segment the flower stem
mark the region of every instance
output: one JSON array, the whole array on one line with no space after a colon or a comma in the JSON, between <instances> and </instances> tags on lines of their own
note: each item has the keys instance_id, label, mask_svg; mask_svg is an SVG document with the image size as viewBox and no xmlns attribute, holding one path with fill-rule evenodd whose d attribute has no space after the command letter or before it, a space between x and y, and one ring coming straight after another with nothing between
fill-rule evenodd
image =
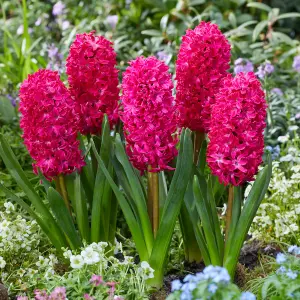
<instances>
[{"instance_id":1,"label":"flower stem","mask_svg":"<svg viewBox=\"0 0 300 300\"><path fill-rule=\"evenodd\" d=\"M232 218L233 201L234 197L234 187L231 185L229 185L228 197L228 201L226 215L226 221L225 236L225 240L227 241Z\"/></svg>"},{"instance_id":2,"label":"flower stem","mask_svg":"<svg viewBox=\"0 0 300 300\"><path fill-rule=\"evenodd\" d=\"M148 169L148 200L147 205L149 218L151 221L154 238L155 238L158 230L159 224L159 190L158 177L158 173L156 172L150 172L151 168L150 166Z\"/></svg>"},{"instance_id":3,"label":"flower stem","mask_svg":"<svg viewBox=\"0 0 300 300\"><path fill-rule=\"evenodd\" d=\"M202 142L203 142L205 138L205 134L204 132L196 131L194 133L194 153L193 160L195 165L199 164L198 163L199 153L201 148Z\"/></svg>"},{"instance_id":4,"label":"flower stem","mask_svg":"<svg viewBox=\"0 0 300 300\"><path fill-rule=\"evenodd\" d=\"M68 196L67 189L65 183L64 176L61 174L59 174L57 180L59 188L57 189L58 191L61 195L64 201L66 206L72 216L70 204Z\"/></svg>"}]
</instances>

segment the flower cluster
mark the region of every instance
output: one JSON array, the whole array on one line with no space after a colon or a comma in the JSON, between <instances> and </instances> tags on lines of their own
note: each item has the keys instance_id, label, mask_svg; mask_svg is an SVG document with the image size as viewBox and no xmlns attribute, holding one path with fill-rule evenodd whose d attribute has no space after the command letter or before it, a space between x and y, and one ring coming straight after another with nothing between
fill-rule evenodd
<instances>
[{"instance_id":1,"label":"flower cluster","mask_svg":"<svg viewBox=\"0 0 300 300\"><path fill-rule=\"evenodd\" d=\"M271 93L275 94L279 96L283 96L283 93L281 89L279 88L273 88L271 91Z\"/></svg>"},{"instance_id":2,"label":"flower cluster","mask_svg":"<svg viewBox=\"0 0 300 300\"><path fill-rule=\"evenodd\" d=\"M15 264L19 264L22 260L26 259L26 255L38 247L40 240L40 236L38 230L38 226L36 222L31 220L30 221L26 220L20 215L15 213L15 206L10 202L4 203L5 211L0 213L0 269L5 269L2 273L1 272L2 281L7 275L4 271L9 271L4 268L6 267L10 267ZM13 257L14 263L10 262Z\"/></svg>"},{"instance_id":3,"label":"flower cluster","mask_svg":"<svg viewBox=\"0 0 300 300\"><path fill-rule=\"evenodd\" d=\"M20 90L20 111L22 114L20 125L23 130L23 134L24 142L31 156L35 160L34 169L36 173L40 170L48 180L60 174L70 174L76 170L80 170L84 163L83 158L79 149L79 141L77 141L77 119L74 107L74 103L67 89L61 81L57 72L46 70L39 70L22 83Z\"/></svg>"},{"instance_id":4,"label":"flower cluster","mask_svg":"<svg viewBox=\"0 0 300 300\"><path fill-rule=\"evenodd\" d=\"M177 299L186 299L190 300L197 299L219 299L217 300L228 299L255 300L256 298L253 294L249 292L245 292L241 293L237 287L234 284L230 283L230 277L227 270L224 268L216 266L208 266L202 272L195 275L188 275L184 278L182 283L180 280L173 280L171 289L173 293L167 298L168 300Z\"/></svg>"},{"instance_id":5,"label":"flower cluster","mask_svg":"<svg viewBox=\"0 0 300 300\"><path fill-rule=\"evenodd\" d=\"M254 71L254 67L252 62L250 60L241 58L238 58L234 63L234 73L237 74L241 72L252 72Z\"/></svg>"},{"instance_id":6,"label":"flower cluster","mask_svg":"<svg viewBox=\"0 0 300 300\"><path fill-rule=\"evenodd\" d=\"M23 295L19 295L19 299L23 300L32 299L30 296L43 300L62 299L67 299L109 300L113 299L118 300L123 300L128 297L134 299L141 300L146 298L148 288L145 283L148 278L152 278L154 270L152 270L147 262L143 262L139 265L135 264L133 257L124 255L122 261L104 252L108 244L103 242L87 245L78 252L65 249L64 253L64 257L70 261L72 267L62 275L57 273L53 269L53 264L58 263L56 258L52 255L45 257L40 256L38 261L35 265L39 268L39 272L32 277L26 279L26 285L20 283L18 290L24 291ZM39 290L32 291L32 288L38 286ZM51 298L55 294L60 295L58 298ZM48 268L51 271L50 277ZM22 273L18 275L22 278Z\"/></svg>"},{"instance_id":7,"label":"flower cluster","mask_svg":"<svg viewBox=\"0 0 300 300\"><path fill-rule=\"evenodd\" d=\"M266 62L258 67L258 71L255 74L261 79L265 78L268 75L274 72L274 66L268 61L266 61Z\"/></svg>"},{"instance_id":8,"label":"flower cluster","mask_svg":"<svg viewBox=\"0 0 300 300\"><path fill-rule=\"evenodd\" d=\"M264 147L263 131L265 127L266 109L266 103L260 83L252 72L246 73L241 72L234 77L228 75L224 81L224 85L216 96L216 103L213 108L212 112L211 127L208 136L210 141L207 151L207 162L213 174L219 177L220 181L227 185L228 184L239 185L247 181L251 181L258 170L258 166L261 164Z\"/></svg>"},{"instance_id":9,"label":"flower cluster","mask_svg":"<svg viewBox=\"0 0 300 300\"><path fill-rule=\"evenodd\" d=\"M101 36L95 36L94 32L91 33L77 34L75 40L71 46L69 55L67 59L66 70L70 87L70 91L75 100L76 106L76 110L80 117L79 126L81 133L86 134L99 134L101 131L103 117L106 113L111 125L114 125L118 119L118 102L119 98L118 79L118 72L116 68L116 54L112 46L112 43Z\"/></svg>"},{"instance_id":10,"label":"flower cluster","mask_svg":"<svg viewBox=\"0 0 300 300\"><path fill-rule=\"evenodd\" d=\"M295 246L291 246L288 248L288 252L292 255L282 254L284 253L278 253L276 257L276 263L281 266L277 269L276 273L279 275L283 275L293 280L297 278L300 273L299 270L295 269L294 271L293 267L293 263L295 259L298 260L300 259L295 258L294 255L300 255L300 247L298 247L294 245Z\"/></svg>"},{"instance_id":11,"label":"flower cluster","mask_svg":"<svg viewBox=\"0 0 300 300\"><path fill-rule=\"evenodd\" d=\"M280 149L279 145L274 146L276 147L268 146L266 146L265 150L269 152L271 155L272 161L279 157L280 155Z\"/></svg>"},{"instance_id":12,"label":"flower cluster","mask_svg":"<svg viewBox=\"0 0 300 300\"><path fill-rule=\"evenodd\" d=\"M295 71L299 73L300 73L300 55L296 56L295 56L293 61L293 65L292 65Z\"/></svg>"},{"instance_id":13,"label":"flower cluster","mask_svg":"<svg viewBox=\"0 0 300 300\"><path fill-rule=\"evenodd\" d=\"M226 75L226 71L229 69L230 55L230 45L219 29L217 25L205 22L201 22L194 30L187 30L186 35L182 37L182 43L180 47L176 64L176 78L177 82L176 91L176 101L178 113L179 123L182 127L186 127L196 131L208 132L209 128L211 111L212 105L216 102L215 94L218 90L220 85L220 80Z\"/></svg>"},{"instance_id":14,"label":"flower cluster","mask_svg":"<svg viewBox=\"0 0 300 300\"><path fill-rule=\"evenodd\" d=\"M70 260L70 264L73 269L80 269L85 265L90 265L95 264L101 262L99 261L104 262L103 258L105 253L105 248L109 245L105 242L101 242L97 243L93 243L82 250L81 253L76 255L72 254L70 250L66 251L64 254L65 258L71 259Z\"/></svg>"},{"instance_id":15,"label":"flower cluster","mask_svg":"<svg viewBox=\"0 0 300 300\"><path fill-rule=\"evenodd\" d=\"M300 209L299 198L300 200L299 184L300 164L295 165L288 170L292 173L289 178L280 168L278 162L273 162L272 171L272 176L269 187L269 193L260 206L254 219L249 232L254 239L262 239L266 242L276 240L285 243L290 243L293 241L300 243L299 225Z\"/></svg>"},{"instance_id":16,"label":"flower cluster","mask_svg":"<svg viewBox=\"0 0 300 300\"><path fill-rule=\"evenodd\" d=\"M271 274L259 282L259 285L256 285L255 289L262 295L264 299L270 299L274 298L281 299L300 299L300 261L299 257L300 251L300 247L294 246L290 246L288 249L288 253L278 253L276 257L276 264L277 268L276 272Z\"/></svg>"},{"instance_id":17,"label":"flower cluster","mask_svg":"<svg viewBox=\"0 0 300 300\"><path fill-rule=\"evenodd\" d=\"M176 130L176 116L175 116L172 92L173 85L167 65L163 62L154 57L145 58L139 56L137 59L130 62L130 65L125 72L122 85L123 91L122 99L123 107L123 112L121 118L124 123L124 132L126 140L126 148L128 156L135 167L143 173L151 165L151 171L155 172L166 169L172 169L167 165L177 154L176 145L178 141Z\"/></svg>"},{"instance_id":18,"label":"flower cluster","mask_svg":"<svg viewBox=\"0 0 300 300\"><path fill-rule=\"evenodd\" d=\"M51 69L52 70L60 72L58 73L62 73L64 72L64 68L63 55L60 53L58 48L53 44L52 44L48 47L47 52L48 50L48 56L49 60L47 65L47 69Z\"/></svg>"}]
</instances>

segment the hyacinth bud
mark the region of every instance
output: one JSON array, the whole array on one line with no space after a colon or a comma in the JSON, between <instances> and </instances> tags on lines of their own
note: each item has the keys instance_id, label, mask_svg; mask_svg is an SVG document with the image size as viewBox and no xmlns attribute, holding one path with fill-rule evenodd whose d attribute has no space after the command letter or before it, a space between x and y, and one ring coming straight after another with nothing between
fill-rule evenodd
<instances>
[{"instance_id":1,"label":"hyacinth bud","mask_svg":"<svg viewBox=\"0 0 300 300\"><path fill-rule=\"evenodd\" d=\"M132 61L124 74L122 86L123 91L122 98L123 110L121 118L124 123L124 132L126 140L126 150L131 162L136 168L142 172L146 170L148 166L151 166L151 171L156 172L167 169L172 169L167 165L177 154L176 145L178 141L175 111L174 110L174 99L172 95L173 84L171 79L171 75L168 71L168 66L163 62L154 57L139 57Z\"/></svg>"},{"instance_id":2,"label":"hyacinth bud","mask_svg":"<svg viewBox=\"0 0 300 300\"><path fill-rule=\"evenodd\" d=\"M212 110L212 116L210 130L208 136L210 140L207 151L207 162L213 174L219 177L220 181L225 184L240 185L247 181L251 181L258 170L259 165L262 163L262 157L264 150L264 138L263 133L265 126L266 110L267 106L263 90L259 81L253 72L247 73L242 72L233 77L229 75L224 79L224 83L216 97L216 103Z\"/></svg>"},{"instance_id":3,"label":"hyacinth bud","mask_svg":"<svg viewBox=\"0 0 300 300\"><path fill-rule=\"evenodd\" d=\"M103 115L107 114L111 127L118 121L118 102L119 98L118 77L118 70L115 68L116 64L116 54L112 46L112 43L101 36L96 36L92 33L77 34L75 40L71 46L69 55L67 59L66 70L71 93L75 100L76 104L76 110L80 116L79 125L80 132L83 134L97 134L101 133Z\"/></svg>"},{"instance_id":4,"label":"hyacinth bud","mask_svg":"<svg viewBox=\"0 0 300 300\"><path fill-rule=\"evenodd\" d=\"M80 169L85 164L79 148L79 141L77 141L78 118L76 116L74 104L69 92L60 79L57 72L48 70L40 70L30 76L23 82L20 89L20 111L22 115L20 125L23 130L23 135L24 143L34 161L33 167L36 174L39 169L49 181L54 177L60 174L69 174Z\"/></svg>"},{"instance_id":5,"label":"hyacinth bud","mask_svg":"<svg viewBox=\"0 0 300 300\"><path fill-rule=\"evenodd\" d=\"M176 78L177 82L176 91L176 102L178 113L178 121L180 126L189 128L194 131L208 132L209 128L212 105L215 103L215 94L218 90L221 79L225 76L229 68L230 58L230 44L215 24L208 23L203 21L193 30L187 30L186 35L182 37L182 43L180 47L176 64Z\"/></svg>"}]
</instances>

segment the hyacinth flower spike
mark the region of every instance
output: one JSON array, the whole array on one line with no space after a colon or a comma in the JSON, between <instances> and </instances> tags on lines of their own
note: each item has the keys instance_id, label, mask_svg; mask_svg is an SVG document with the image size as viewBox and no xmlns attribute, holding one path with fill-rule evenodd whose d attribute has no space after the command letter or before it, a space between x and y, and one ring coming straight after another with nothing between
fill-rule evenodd
<instances>
[{"instance_id":1,"label":"hyacinth flower spike","mask_svg":"<svg viewBox=\"0 0 300 300\"><path fill-rule=\"evenodd\" d=\"M230 61L230 45L228 41L216 24L202 21L194 30L188 29L182 40L176 63L176 106L178 113L178 122L181 127L190 128L195 133L194 142L194 163L197 164L200 149L206 133L209 132L212 107L216 101L215 96L220 86L222 78L226 76Z\"/></svg>"},{"instance_id":2,"label":"hyacinth flower spike","mask_svg":"<svg viewBox=\"0 0 300 300\"><path fill-rule=\"evenodd\" d=\"M68 90L61 81L57 72L46 70L39 70L23 82L20 89L20 104L19 108L22 115L20 125L23 131L24 142L34 162L33 167L34 172L40 176L46 191L49 206L45 205L44 201L36 191L26 174L22 169L15 156L4 137L0 135L0 154L9 172L24 192L34 208L0 184L0 188L5 192L8 197L17 203L31 215L37 222L59 252L64 247L75 249L82 246L82 242L75 227L71 211L71 207L65 183L65 177L75 172L80 172L85 163L77 140L78 118L75 111L74 102ZM52 180L56 181L56 191L52 186Z\"/></svg>"},{"instance_id":3,"label":"hyacinth flower spike","mask_svg":"<svg viewBox=\"0 0 300 300\"><path fill-rule=\"evenodd\" d=\"M159 224L159 207L158 172L172 169L168 164L177 154L176 145L178 142L176 131L177 129L175 116L174 101L172 94L173 85L168 68L163 62L153 57L146 58L140 57L131 62L124 74L122 87L123 87L122 103L123 105L123 112L121 117L124 124L124 133L126 141L126 150L131 162L141 173L148 172L148 211L155 238L157 233Z\"/></svg>"},{"instance_id":4,"label":"hyacinth flower spike","mask_svg":"<svg viewBox=\"0 0 300 300\"><path fill-rule=\"evenodd\" d=\"M154 57L139 57L130 63L123 75L122 90L122 109L120 116L124 124L125 147L119 135L116 136L114 164L119 184L122 188L122 193L109 175L99 156L97 156L100 167L113 189L131 232L141 260L147 261L154 270L154 278L148 279L148 283L156 287L161 287L171 239L180 210L186 188L192 173L192 143L190 129L181 129L179 150L176 149L179 139L177 128L176 115L172 93L173 85L167 65L163 62ZM168 190L164 177L164 171L173 170L170 164L172 160L178 154L176 168L173 174L172 180ZM147 174L148 186L143 179L143 174Z\"/></svg>"},{"instance_id":5,"label":"hyacinth flower spike","mask_svg":"<svg viewBox=\"0 0 300 300\"><path fill-rule=\"evenodd\" d=\"M77 140L78 118L75 112L75 107L73 101L69 92L61 81L57 72L46 70L39 70L22 83L20 90L20 111L22 115L20 125L23 130L23 135L24 143L34 161L33 165L35 173L39 171L49 180L55 179L57 189L62 196L69 211L71 212L70 205L64 179L64 175L70 174L77 170L79 171L85 164L81 153L79 149L79 141Z\"/></svg>"},{"instance_id":6,"label":"hyacinth flower spike","mask_svg":"<svg viewBox=\"0 0 300 300\"><path fill-rule=\"evenodd\" d=\"M97 36L94 31L89 33L77 34L75 39L71 46L66 65L66 71L70 88L70 92L74 100L75 110L79 117L79 130L82 135L86 136L89 141L95 143L97 150L101 155L105 162L107 167L109 166L111 175L114 173L110 159L111 155L111 142L110 132L119 120L118 107L119 96L118 77L116 54L113 48L113 44L102 36ZM110 186L105 183L105 179L98 168L98 163L92 150L91 152L91 163L87 159L87 165L83 170L81 178L84 184L85 193L88 195L89 203L92 208L91 225L91 239L94 243L102 240L114 243L114 230L116 223L117 203L112 194ZM80 144L84 144L82 136ZM104 133L102 127L106 128Z\"/></svg>"},{"instance_id":7,"label":"hyacinth flower spike","mask_svg":"<svg viewBox=\"0 0 300 300\"><path fill-rule=\"evenodd\" d=\"M205 177L203 173L199 172L194 175L193 184L194 197L202 226L201 228L195 227L200 233L198 237L199 245L206 265L212 264L226 267L233 279L240 251L257 210L267 190L270 180L272 170L270 156L266 165L258 174L244 205L243 200L242 185L249 181L253 181L255 176L262 161L264 146L263 132L266 125L265 120L267 107L265 97L259 81L252 72L248 73L241 72L234 77L229 74L224 78L222 86L216 95L216 102L212 109L212 116L208 136L209 142L206 155L206 160L212 174L218 178L220 182L228 187L228 204L226 214L226 220L225 237L222 233L222 228L219 222L216 204L216 195L213 190L212 176Z\"/></svg>"},{"instance_id":8,"label":"hyacinth flower spike","mask_svg":"<svg viewBox=\"0 0 300 300\"><path fill-rule=\"evenodd\" d=\"M77 34L75 40L71 45L69 54L67 58L66 69L71 94L75 100L75 109L79 116L79 130L84 135L89 135L94 134L98 136L101 132L104 113L108 116L111 127L117 123L119 117L118 112L119 89L118 86L118 71L116 68L116 54L110 41L101 36L96 36L94 31L89 33Z\"/></svg>"},{"instance_id":9,"label":"hyacinth flower spike","mask_svg":"<svg viewBox=\"0 0 300 300\"><path fill-rule=\"evenodd\" d=\"M178 121L179 126L189 128L193 131L194 139L194 149L193 160L195 165L200 164L199 159L200 150L210 126L211 112L212 107L216 101L215 95L219 88L222 78L226 76L230 61L230 44L226 38L219 29L217 25L212 23L202 21L194 30L188 29L185 35L183 36L176 63L176 105ZM193 232L189 214L194 214L191 210L192 204L187 202L182 208L180 216L180 223L183 236L186 256L186 260L191 261L201 261L201 254L197 245L195 234ZM190 202L194 200L189 197Z\"/></svg>"}]
</instances>

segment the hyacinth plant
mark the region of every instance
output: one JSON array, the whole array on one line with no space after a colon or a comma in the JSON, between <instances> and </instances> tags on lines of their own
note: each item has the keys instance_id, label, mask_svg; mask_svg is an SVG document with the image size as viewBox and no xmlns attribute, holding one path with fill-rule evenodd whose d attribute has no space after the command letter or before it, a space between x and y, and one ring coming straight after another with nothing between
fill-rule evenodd
<instances>
[{"instance_id":1,"label":"hyacinth plant","mask_svg":"<svg viewBox=\"0 0 300 300\"><path fill-rule=\"evenodd\" d=\"M178 157L175 171L168 189L164 172L173 169L170 165L171 161L177 154L176 144L178 143L178 136L174 103L172 92L173 85L168 68L165 63L153 57L146 58L139 57L131 62L124 74L122 86L122 109L121 118L124 124L124 133L126 144L125 150L121 138L117 136L115 146L115 154L113 162L119 183L123 189L122 193L110 176L100 157L95 153L102 169L112 187L122 209L134 240L141 260L147 261L154 270L154 277L148 280L148 283L156 287L160 287L163 281L164 269L171 240L176 221L178 217L186 188L192 173L192 143L190 129L182 129L181 133ZM142 175L147 174L147 186Z\"/></svg>"},{"instance_id":2,"label":"hyacinth plant","mask_svg":"<svg viewBox=\"0 0 300 300\"><path fill-rule=\"evenodd\" d=\"M243 205L243 185L248 181L252 181L257 173L262 160L264 146L263 131L265 127L266 109L266 101L259 81L252 72L248 73L241 72L234 77L229 74L223 79L219 90L215 96L216 101L212 111L208 136L209 143L203 142L200 153L198 167L187 189L185 200L190 203L189 210L200 249L206 266L211 264L225 267L233 279L240 251L256 212L267 190L270 180L272 170L270 156L266 165L257 176L249 194ZM219 203L220 193L218 192L220 183L225 186L228 193L225 231L221 226L216 203ZM211 173L207 170L205 160L210 169Z\"/></svg>"},{"instance_id":3,"label":"hyacinth plant","mask_svg":"<svg viewBox=\"0 0 300 300\"><path fill-rule=\"evenodd\" d=\"M222 78L226 75L229 68L230 58L230 45L229 43L216 24L202 21L194 30L189 29L183 37L176 63L176 78L177 82L176 89L176 107L178 115L178 122L180 126L189 128L193 131L194 149L193 161L197 166L201 145L210 126L210 117L212 108L216 100L215 95L219 88ZM186 201L181 210L180 219L181 230L183 234L186 256L186 260L191 261L201 261L201 255L194 232L190 229L193 227L189 217L190 203ZM219 186L221 193L223 186Z\"/></svg>"},{"instance_id":4,"label":"hyacinth plant","mask_svg":"<svg viewBox=\"0 0 300 300\"><path fill-rule=\"evenodd\" d=\"M90 151L92 143L97 145L96 150L113 178L114 174L110 155L114 138L110 131L116 123L118 118L117 110L119 97L118 80L118 73L115 67L116 63L116 55L109 41L100 36L95 36L93 32L88 34L78 34L71 47L67 62L67 71L69 83L69 89L64 85L57 72L49 70L40 70L28 77L22 84L20 90L20 99L21 125L25 145L34 161L33 166L34 172L39 175L44 186L48 203L44 202L41 196L37 193L21 167L5 139L0 136L0 154L6 166L16 181L26 194L32 207L1 185L0 187L8 197L22 206L29 214L33 216L56 248L60 251L62 247L66 248L77 249L83 245L83 241L88 243L103 241L114 243L115 237L117 209L117 201L94 156Z\"/></svg>"}]
</instances>

